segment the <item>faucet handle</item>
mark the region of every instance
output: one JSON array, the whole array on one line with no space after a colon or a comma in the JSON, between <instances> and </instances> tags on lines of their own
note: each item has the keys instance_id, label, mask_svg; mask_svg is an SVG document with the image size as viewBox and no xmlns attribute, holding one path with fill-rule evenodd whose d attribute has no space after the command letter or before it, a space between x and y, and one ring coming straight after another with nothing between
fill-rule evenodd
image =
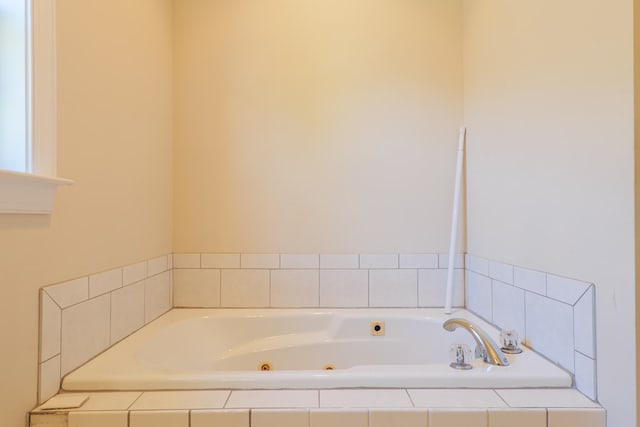
<instances>
[{"instance_id":1,"label":"faucet handle","mask_svg":"<svg viewBox=\"0 0 640 427\"><path fill-rule=\"evenodd\" d=\"M501 349L504 353L511 354L517 354L522 353L522 349L520 347L520 339L518 333L514 330L502 330L500 336L502 345Z\"/></svg>"},{"instance_id":2,"label":"faucet handle","mask_svg":"<svg viewBox=\"0 0 640 427\"><path fill-rule=\"evenodd\" d=\"M470 362L472 360L470 347L467 344L455 343L451 345L450 350L451 361L450 366L455 369L466 370L472 369L472 366Z\"/></svg>"}]
</instances>

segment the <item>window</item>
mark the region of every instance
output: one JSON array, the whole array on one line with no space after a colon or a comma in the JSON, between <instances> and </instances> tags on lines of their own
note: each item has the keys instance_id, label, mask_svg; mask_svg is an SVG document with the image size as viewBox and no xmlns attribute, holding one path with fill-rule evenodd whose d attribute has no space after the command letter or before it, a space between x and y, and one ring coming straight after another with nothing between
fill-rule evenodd
<instances>
[{"instance_id":1,"label":"window","mask_svg":"<svg viewBox=\"0 0 640 427\"><path fill-rule=\"evenodd\" d=\"M28 51L30 47L29 37L30 27L28 23L28 9L25 1L7 0L0 0L0 151L0 168L16 171L25 172L31 172L30 152L30 139L28 121L29 117L28 110L30 106L29 97L29 80L30 56Z\"/></svg>"},{"instance_id":2,"label":"window","mask_svg":"<svg viewBox=\"0 0 640 427\"><path fill-rule=\"evenodd\" d=\"M56 143L55 16L55 0L0 0L0 213L51 213L57 186L73 183L68 180L56 178Z\"/></svg>"}]
</instances>

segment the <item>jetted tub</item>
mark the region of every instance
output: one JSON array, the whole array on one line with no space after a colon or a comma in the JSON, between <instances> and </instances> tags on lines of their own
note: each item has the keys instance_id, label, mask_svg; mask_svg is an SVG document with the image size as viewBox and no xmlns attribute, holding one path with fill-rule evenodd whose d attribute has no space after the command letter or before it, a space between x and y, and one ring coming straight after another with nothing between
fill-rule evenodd
<instances>
[{"instance_id":1,"label":"jetted tub","mask_svg":"<svg viewBox=\"0 0 640 427\"><path fill-rule=\"evenodd\" d=\"M527 348L521 354L507 355L511 366L501 368L476 359L471 370L463 371L449 367L451 343L463 342L475 349L475 343L468 332L460 328L453 332L446 332L441 325L450 317L463 317L479 325L498 343L499 331L465 310L457 310L450 316L443 315L443 309L174 309L66 376L62 386L66 390L267 389L386 387L391 388L480 388L569 387L573 381L569 374ZM370 331L376 322L384 322L384 336L373 336Z\"/></svg>"}]
</instances>

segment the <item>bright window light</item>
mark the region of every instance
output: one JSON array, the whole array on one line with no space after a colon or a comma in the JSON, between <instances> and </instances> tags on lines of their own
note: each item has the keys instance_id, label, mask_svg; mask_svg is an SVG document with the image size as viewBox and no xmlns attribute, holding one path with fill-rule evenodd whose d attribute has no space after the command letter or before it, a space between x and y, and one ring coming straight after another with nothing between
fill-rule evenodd
<instances>
[{"instance_id":1,"label":"bright window light","mask_svg":"<svg viewBox=\"0 0 640 427\"><path fill-rule=\"evenodd\" d=\"M31 172L29 109L30 86L30 48L27 0L0 0L0 169L4 169L22 172Z\"/></svg>"}]
</instances>

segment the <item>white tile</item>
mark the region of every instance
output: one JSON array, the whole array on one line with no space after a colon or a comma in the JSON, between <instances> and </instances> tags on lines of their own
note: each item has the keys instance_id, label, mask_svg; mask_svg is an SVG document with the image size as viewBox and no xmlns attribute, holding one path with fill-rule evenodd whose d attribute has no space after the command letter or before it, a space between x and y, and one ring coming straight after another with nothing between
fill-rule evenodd
<instances>
[{"instance_id":1,"label":"white tile","mask_svg":"<svg viewBox=\"0 0 640 427\"><path fill-rule=\"evenodd\" d=\"M88 277L84 277L59 284L46 287L44 291L63 309L88 299L89 295Z\"/></svg>"},{"instance_id":2,"label":"white tile","mask_svg":"<svg viewBox=\"0 0 640 427\"><path fill-rule=\"evenodd\" d=\"M525 409L521 408L497 409L488 409L488 415L489 427L547 427L547 413L546 409Z\"/></svg>"},{"instance_id":3,"label":"white tile","mask_svg":"<svg viewBox=\"0 0 640 427\"><path fill-rule=\"evenodd\" d=\"M171 285L170 272L166 270L165 272L146 279L145 282L145 323L148 323L156 318L170 309L172 305L171 300Z\"/></svg>"},{"instance_id":4,"label":"white tile","mask_svg":"<svg viewBox=\"0 0 640 427\"><path fill-rule=\"evenodd\" d=\"M217 426L224 427L250 427L250 411L247 409L242 409L238 410L191 410L190 427L213 427Z\"/></svg>"},{"instance_id":5,"label":"white tile","mask_svg":"<svg viewBox=\"0 0 640 427\"><path fill-rule=\"evenodd\" d=\"M47 293L41 290L40 295L40 362L43 362L60 353L61 325L61 309L50 297Z\"/></svg>"},{"instance_id":6,"label":"white tile","mask_svg":"<svg viewBox=\"0 0 640 427\"><path fill-rule=\"evenodd\" d=\"M280 258L278 254L241 254L241 268L250 269L276 269L280 267Z\"/></svg>"},{"instance_id":7,"label":"white tile","mask_svg":"<svg viewBox=\"0 0 640 427\"><path fill-rule=\"evenodd\" d=\"M462 269L465 268L465 258L464 254L456 254L454 261L454 268L458 269L458 268ZM448 262L449 258L448 253L439 253L438 256L439 257L438 266L440 268L448 268Z\"/></svg>"},{"instance_id":8,"label":"white tile","mask_svg":"<svg viewBox=\"0 0 640 427\"><path fill-rule=\"evenodd\" d=\"M173 298L175 307L220 307L220 270L210 269L177 269L173 271Z\"/></svg>"},{"instance_id":9,"label":"white tile","mask_svg":"<svg viewBox=\"0 0 640 427\"><path fill-rule=\"evenodd\" d=\"M201 254L201 268L227 269L240 268L240 254Z\"/></svg>"},{"instance_id":10,"label":"white tile","mask_svg":"<svg viewBox=\"0 0 640 427\"><path fill-rule=\"evenodd\" d=\"M576 280L548 274L547 277L547 296L553 298L571 305L574 305L587 290L591 285L588 283Z\"/></svg>"},{"instance_id":11,"label":"white tile","mask_svg":"<svg viewBox=\"0 0 640 427\"><path fill-rule=\"evenodd\" d=\"M508 407L493 390L459 389L411 389L406 391L408 392L416 408L493 408Z\"/></svg>"},{"instance_id":12,"label":"white tile","mask_svg":"<svg viewBox=\"0 0 640 427\"><path fill-rule=\"evenodd\" d=\"M514 267L514 285L520 288L542 295L546 295L546 274L541 272L517 267Z\"/></svg>"},{"instance_id":13,"label":"white tile","mask_svg":"<svg viewBox=\"0 0 640 427\"><path fill-rule=\"evenodd\" d=\"M419 307L444 307L446 295L447 269L421 269L418 273L418 301ZM464 270L460 269L454 269L453 278L453 294L452 305L456 307L463 307L465 304Z\"/></svg>"},{"instance_id":14,"label":"white tile","mask_svg":"<svg viewBox=\"0 0 640 427\"><path fill-rule=\"evenodd\" d=\"M145 261L139 263L123 267L123 285L125 286L144 280L147 276L147 262Z\"/></svg>"},{"instance_id":15,"label":"white tile","mask_svg":"<svg viewBox=\"0 0 640 427\"><path fill-rule=\"evenodd\" d=\"M268 307L270 303L270 275L269 270L259 270L222 270L221 275L221 307Z\"/></svg>"},{"instance_id":16,"label":"white tile","mask_svg":"<svg viewBox=\"0 0 640 427\"><path fill-rule=\"evenodd\" d=\"M359 389L355 390L320 390L320 407L326 408L411 408L412 404L406 391L399 389Z\"/></svg>"},{"instance_id":17,"label":"white tile","mask_svg":"<svg viewBox=\"0 0 640 427\"><path fill-rule=\"evenodd\" d=\"M368 411L364 410L344 409L340 409L336 410L332 409L312 409L310 412L310 427L369 427Z\"/></svg>"},{"instance_id":18,"label":"white tile","mask_svg":"<svg viewBox=\"0 0 640 427\"><path fill-rule=\"evenodd\" d=\"M426 427L428 420L428 413L426 410L414 409L371 409L369 413L369 427Z\"/></svg>"},{"instance_id":19,"label":"white tile","mask_svg":"<svg viewBox=\"0 0 640 427\"><path fill-rule=\"evenodd\" d=\"M165 271L169 268L168 265L168 256L159 256L161 257L154 258L147 261L147 271L148 277L156 275L161 273ZM176 255L172 256L172 260L176 259L175 256ZM173 267L175 269L175 262Z\"/></svg>"},{"instance_id":20,"label":"white tile","mask_svg":"<svg viewBox=\"0 0 640 427\"><path fill-rule=\"evenodd\" d=\"M493 281L492 285L493 293L492 307L493 311L493 323L501 329L509 329L517 331L522 340L525 336L525 302L524 291L514 286L497 281Z\"/></svg>"},{"instance_id":21,"label":"white tile","mask_svg":"<svg viewBox=\"0 0 640 427\"><path fill-rule=\"evenodd\" d=\"M590 288L574 306L574 323L575 349L589 357L595 358L595 333L594 310L594 288L592 285Z\"/></svg>"},{"instance_id":22,"label":"white tile","mask_svg":"<svg viewBox=\"0 0 640 427\"><path fill-rule=\"evenodd\" d=\"M280 257L280 268L285 269L318 269L320 263L318 254L282 254Z\"/></svg>"},{"instance_id":23,"label":"white tile","mask_svg":"<svg viewBox=\"0 0 640 427\"><path fill-rule=\"evenodd\" d=\"M360 269L389 269L398 268L398 254L360 254Z\"/></svg>"},{"instance_id":24,"label":"white tile","mask_svg":"<svg viewBox=\"0 0 640 427\"><path fill-rule=\"evenodd\" d=\"M61 350L62 357L61 362L61 374L66 374L108 347L110 343L110 295L104 295L62 310L62 332L61 339L62 343Z\"/></svg>"},{"instance_id":25,"label":"white tile","mask_svg":"<svg viewBox=\"0 0 640 427\"><path fill-rule=\"evenodd\" d=\"M39 365L39 402L43 402L54 396L59 391L61 378L61 357L58 355L40 364Z\"/></svg>"},{"instance_id":26,"label":"white tile","mask_svg":"<svg viewBox=\"0 0 640 427\"><path fill-rule=\"evenodd\" d=\"M225 408L309 408L318 406L318 391L314 390L233 390L228 400Z\"/></svg>"},{"instance_id":27,"label":"white tile","mask_svg":"<svg viewBox=\"0 0 640 427\"><path fill-rule=\"evenodd\" d=\"M487 411L485 410L457 409L456 411L441 409L434 409L429 411L429 427L487 427Z\"/></svg>"},{"instance_id":28,"label":"white tile","mask_svg":"<svg viewBox=\"0 0 640 427\"><path fill-rule=\"evenodd\" d=\"M346 255L334 254L320 254L320 269L359 269L359 255L352 255L344 254Z\"/></svg>"},{"instance_id":29,"label":"white tile","mask_svg":"<svg viewBox=\"0 0 640 427\"><path fill-rule=\"evenodd\" d=\"M574 370L573 308L569 305L532 293L526 293L525 299L526 321L526 344L573 373Z\"/></svg>"},{"instance_id":30,"label":"white tile","mask_svg":"<svg viewBox=\"0 0 640 427\"><path fill-rule=\"evenodd\" d=\"M201 268L201 255L198 253L178 253L173 255L173 263L175 269L190 268Z\"/></svg>"},{"instance_id":31,"label":"white tile","mask_svg":"<svg viewBox=\"0 0 640 427\"><path fill-rule=\"evenodd\" d=\"M606 414L604 409L600 408L601 409L548 409L548 427L606 427Z\"/></svg>"},{"instance_id":32,"label":"white tile","mask_svg":"<svg viewBox=\"0 0 640 427\"><path fill-rule=\"evenodd\" d=\"M319 304L319 270L273 270L271 273L271 307L317 307Z\"/></svg>"},{"instance_id":33,"label":"white tile","mask_svg":"<svg viewBox=\"0 0 640 427\"><path fill-rule=\"evenodd\" d=\"M467 283L466 290L467 308L492 323L492 282L490 278L471 271L467 271Z\"/></svg>"},{"instance_id":34,"label":"white tile","mask_svg":"<svg viewBox=\"0 0 640 427\"><path fill-rule=\"evenodd\" d=\"M599 406L574 389L503 389L495 391L510 407L525 408L594 408Z\"/></svg>"},{"instance_id":35,"label":"white tile","mask_svg":"<svg viewBox=\"0 0 640 427\"><path fill-rule=\"evenodd\" d=\"M368 271L364 270L320 270L320 307L367 307L369 299L368 294Z\"/></svg>"},{"instance_id":36,"label":"white tile","mask_svg":"<svg viewBox=\"0 0 640 427\"><path fill-rule=\"evenodd\" d=\"M251 427L309 427L309 409L256 409L251 411Z\"/></svg>"},{"instance_id":37,"label":"white tile","mask_svg":"<svg viewBox=\"0 0 640 427\"><path fill-rule=\"evenodd\" d=\"M30 417L30 427L68 427L67 419L67 415L63 413L32 413Z\"/></svg>"},{"instance_id":38,"label":"white tile","mask_svg":"<svg viewBox=\"0 0 640 427\"><path fill-rule=\"evenodd\" d=\"M90 396L80 409L79 407L77 410L82 411L96 411L119 410L125 410L129 408L142 393L135 391L133 392L103 392L81 393L76 393Z\"/></svg>"},{"instance_id":39,"label":"white tile","mask_svg":"<svg viewBox=\"0 0 640 427\"><path fill-rule=\"evenodd\" d=\"M73 393L60 393L48 400L38 408L41 410L70 410L75 408L79 408L88 400L89 396L85 394Z\"/></svg>"},{"instance_id":40,"label":"white tile","mask_svg":"<svg viewBox=\"0 0 640 427\"><path fill-rule=\"evenodd\" d=\"M75 412L69 413L68 420L68 427L128 427L128 411L94 411L92 412Z\"/></svg>"},{"instance_id":41,"label":"white tile","mask_svg":"<svg viewBox=\"0 0 640 427\"><path fill-rule=\"evenodd\" d=\"M141 327L145 325L145 289L144 280L133 285L127 286L111 293L111 345L124 338Z\"/></svg>"},{"instance_id":42,"label":"white tile","mask_svg":"<svg viewBox=\"0 0 640 427\"><path fill-rule=\"evenodd\" d=\"M182 411L131 411L129 415L129 427L189 427L189 411L186 410Z\"/></svg>"},{"instance_id":43,"label":"white tile","mask_svg":"<svg viewBox=\"0 0 640 427\"><path fill-rule=\"evenodd\" d=\"M399 260L400 264L400 268L437 269L438 267L438 255L433 253L429 254L400 254Z\"/></svg>"},{"instance_id":44,"label":"white tile","mask_svg":"<svg viewBox=\"0 0 640 427\"><path fill-rule=\"evenodd\" d=\"M89 298L93 298L119 288L123 286L122 273L122 268L118 268L113 270L108 271L89 276Z\"/></svg>"},{"instance_id":45,"label":"white tile","mask_svg":"<svg viewBox=\"0 0 640 427\"><path fill-rule=\"evenodd\" d=\"M225 390L186 390L182 391L154 391L144 392L129 409L134 410L166 410L189 409L210 409L223 408L226 401L229 396L230 392Z\"/></svg>"},{"instance_id":46,"label":"white tile","mask_svg":"<svg viewBox=\"0 0 640 427\"><path fill-rule=\"evenodd\" d=\"M575 380L577 389L588 397L593 400L597 400L596 373L596 364L594 360L585 356L579 352L575 352Z\"/></svg>"},{"instance_id":47,"label":"white tile","mask_svg":"<svg viewBox=\"0 0 640 427\"><path fill-rule=\"evenodd\" d=\"M502 263L495 261L489 261L489 276L493 279L509 284L514 285L514 267L511 265Z\"/></svg>"},{"instance_id":48,"label":"white tile","mask_svg":"<svg viewBox=\"0 0 640 427\"><path fill-rule=\"evenodd\" d=\"M473 255L469 255L468 260L467 269L482 275L489 276L489 260L479 257Z\"/></svg>"},{"instance_id":49,"label":"white tile","mask_svg":"<svg viewBox=\"0 0 640 427\"><path fill-rule=\"evenodd\" d=\"M413 269L397 269L393 270L372 270L369 274L369 307L417 307L418 299L418 292L417 288L418 274L417 270Z\"/></svg>"}]
</instances>

